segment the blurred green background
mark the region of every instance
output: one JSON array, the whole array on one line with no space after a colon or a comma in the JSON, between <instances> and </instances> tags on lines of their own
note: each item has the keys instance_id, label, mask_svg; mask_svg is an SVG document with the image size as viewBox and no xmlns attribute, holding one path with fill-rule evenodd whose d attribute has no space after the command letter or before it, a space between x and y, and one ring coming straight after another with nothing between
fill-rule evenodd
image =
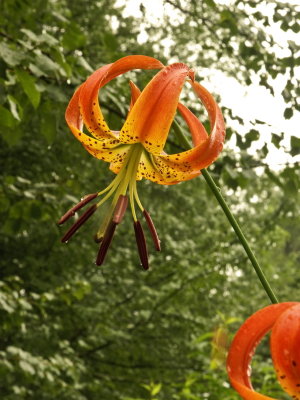
<instances>
[{"instance_id":1,"label":"blurred green background","mask_svg":"<svg viewBox=\"0 0 300 400\"><path fill-rule=\"evenodd\" d=\"M284 33L298 33L300 11L292 2L230 1L189 1L163 0L164 13L158 16L159 24L147 19L147 5L139 1L140 16L125 16L122 2L99 0L1 0L0 24L0 157L1 173L0 214L1 275L0 286L0 397L4 400L34 399L43 400L143 400L233 400L239 398L229 386L224 363L228 344L242 320L269 302L232 230L202 177L170 187L161 186L145 181L139 182L139 193L143 203L151 213L162 241L162 253L156 253L148 236L151 268L147 273L140 269L130 212L118 230L104 265L98 268L94 263L97 249L92 237L100 221L96 214L66 246L59 242L63 231L55 225L60 216L84 195L105 187L113 177L106 164L90 156L70 133L64 120L65 109L75 89L96 68L130 54L143 54L156 57L167 64L171 61L191 62L197 71L196 79L203 83L201 69L210 68L235 78L245 87L256 81L273 93L274 79L282 76L284 82L282 120L298 115L300 49L294 41L288 41L284 55L280 55L270 27L275 26ZM299 132L276 132L253 153L248 150L262 139L265 122L252 120L249 130L235 109L225 108L216 88L215 95L223 109L228 128L227 135L236 146L226 146L218 161L209 168L238 219L280 301L298 300L299 286L299 159L290 157L276 171L267 164L266 158L274 146L293 157L299 155L300 143ZM104 88L101 104L112 129L120 129L127 113L130 97L128 79L133 79L142 89L153 73L136 71L119 78ZM266 342L253 360L254 386L271 396L285 398L275 380ZM186 90L183 100L205 122L206 116L196 101L190 99ZM176 140L171 131L169 150L178 151ZM137 42L140 32L146 32L148 40Z\"/></svg>"}]
</instances>

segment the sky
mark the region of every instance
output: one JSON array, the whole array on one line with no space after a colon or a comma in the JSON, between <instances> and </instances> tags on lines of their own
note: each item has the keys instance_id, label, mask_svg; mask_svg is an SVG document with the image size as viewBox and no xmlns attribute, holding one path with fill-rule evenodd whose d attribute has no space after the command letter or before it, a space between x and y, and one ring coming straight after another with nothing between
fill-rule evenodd
<instances>
[{"instance_id":1,"label":"sky","mask_svg":"<svg viewBox=\"0 0 300 400\"><path fill-rule=\"evenodd\" d=\"M236 121L231 124L234 129L238 129L240 133L245 133L252 128L251 121L258 120L267 122L268 126L262 127L262 138L251 147L251 152L254 154L257 149L262 147L265 141L270 142L272 133L285 133L282 145L289 150L290 136L292 135L300 137L300 112L295 112L293 117L288 120L284 120L283 113L286 106L280 93L285 85L286 77L281 75L274 80L274 86L275 96L272 96L270 92L264 87L257 83L246 87L242 86L235 78L226 76L223 72L216 70L201 70L201 76L207 76L207 82L201 82L207 89L219 94L221 98L221 105L232 109L234 115L238 115L246 122L243 128ZM276 41L281 45L282 49L277 49L280 56L290 55L287 48L287 41L292 40L300 45L300 35L290 31L284 33L276 23L270 28L270 32ZM300 155L293 158L282 149L277 149L270 143L272 149L266 161L275 169L280 169L284 163L291 162L300 161ZM146 18L153 23L160 23L160 17L164 12L163 0L143 0L142 2L146 11ZM128 16L141 17L140 4L142 0L119 0L117 5L121 5L125 4L124 16ZM147 41L147 35L143 30L143 26L141 26L141 33L137 39L140 43ZM260 11L266 14L272 11L271 8L267 7L262 3ZM284 1L296 5L300 5L299 0ZM218 3L228 4L231 0L217 0ZM234 141L230 141L229 147L234 147ZM200 67L190 65L197 71ZM168 39L166 39L165 46L168 47ZM300 67L298 72L300 76Z\"/></svg>"}]
</instances>

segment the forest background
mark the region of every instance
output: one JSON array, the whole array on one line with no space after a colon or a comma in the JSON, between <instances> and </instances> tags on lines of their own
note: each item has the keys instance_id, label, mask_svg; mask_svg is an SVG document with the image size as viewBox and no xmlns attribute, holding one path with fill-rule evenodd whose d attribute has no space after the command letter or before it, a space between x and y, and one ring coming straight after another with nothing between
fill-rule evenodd
<instances>
[{"instance_id":1,"label":"forest background","mask_svg":"<svg viewBox=\"0 0 300 400\"><path fill-rule=\"evenodd\" d=\"M56 223L60 216L85 194L95 192L109 183L113 175L106 164L91 157L69 132L64 119L65 108L74 91L96 68L130 54L143 54L156 57L165 63L180 61L195 67L198 81L210 88L209 69L221 72L246 87L255 82L274 94L275 79L285 82L281 94L286 105L281 111L281 120L299 117L299 77L300 53L298 44L288 40L282 53L269 27L275 27L283 32L299 32L300 9L291 2L270 1L164 0L163 11L155 23L146 19L146 6L139 0L140 16L125 16L122 3L111 0L0 0L0 153L1 177L0 210L1 275L0 288L0 399L75 400L167 400L237 400L238 396L229 386L224 363L228 345L235 331L245 318L269 302L243 250L202 177L169 188L144 181L139 184L140 195L155 221L162 243L162 252L150 254L151 269L146 273L140 269L131 219L128 214L117 233L104 266L98 267L93 263L97 248L92 238L97 218L86 226L66 245L59 243L62 232ZM263 120L246 121L234 108L225 107L216 86L214 93L225 115L227 126L227 145L216 163L209 169L239 221L279 301L297 301L299 297L299 245L300 227L299 204L299 131L278 131ZM130 98L128 79L132 78L142 88L151 74L137 71L115 80L103 90L102 103L105 114L113 129L120 128L127 112ZM253 361L253 379L256 388L271 396L286 399L276 381L266 343L262 343ZM205 122L206 117L200 104L186 90L182 99ZM266 160L274 148L287 154L286 162L270 166ZM170 151L178 151L178 141L171 131ZM136 40L143 33L146 40Z\"/></svg>"}]
</instances>

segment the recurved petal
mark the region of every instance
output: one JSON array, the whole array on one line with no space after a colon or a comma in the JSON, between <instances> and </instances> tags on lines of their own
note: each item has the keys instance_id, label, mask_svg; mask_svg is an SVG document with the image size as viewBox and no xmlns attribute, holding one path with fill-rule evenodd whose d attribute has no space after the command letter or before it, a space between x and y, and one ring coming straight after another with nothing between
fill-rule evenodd
<instances>
[{"instance_id":1,"label":"recurved petal","mask_svg":"<svg viewBox=\"0 0 300 400\"><path fill-rule=\"evenodd\" d=\"M141 93L134 105L120 133L120 140L125 143L130 143L141 142L148 151L154 154L159 154L163 149L167 136L177 108L179 96L184 82L187 76L193 77L193 74L186 64L179 63L175 63L158 72Z\"/></svg>"},{"instance_id":2,"label":"recurved petal","mask_svg":"<svg viewBox=\"0 0 300 400\"><path fill-rule=\"evenodd\" d=\"M260 400L275 399L258 393L253 390L250 378L250 365L252 357L256 347L262 338L273 326L280 315L289 308L300 303L290 302L273 304L258 311L245 321L236 334L231 345L227 360L227 369L231 384L245 400Z\"/></svg>"},{"instance_id":3,"label":"recurved petal","mask_svg":"<svg viewBox=\"0 0 300 400\"><path fill-rule=\"evenodd\" d=\"M171 161L177 164L186 163L194 170L200 170L207 167L216 160L223 147L225 136L225 125L221 110L218 106L213 97L203 86L196 82L190 81L190 83L203 103L208 112L211 128L211 132L205 141L202 141L192 149L184 152L171 155L162 155L166 160Z\"/></svg>"},{"instance_id":4,"label":"recurved petal","mask_svg":"<svg viewBox=\"0 0 300 400\"><path fill-rule=\"evenodd\" d=\"M83 123L81 113L80 115L79 102L80 95L82 88L82 84L75 92L66 110L65 116L67 124L74 135L82 144L86 148L92 150L89 152L95 152L99 153L109 148L117 146L120 142L115 137L107 136L100 136L96 139L91 137L87 135L83 132Z\"/></svg>"},{"instance_id":5,"label":"recurved petal","mask_svg":"<svg viewBox=\"0 0 300 400\"><path fill-rule=\"evenodd\" d=\"M182 103L178 103L177 108L189 127L191 133L194 146L198 145L203 141L207 139L208 135L205 128L196 116L186 107ZM135 82L129 81L131 92L130 111L141 93L140 89L133 83Z\"/></svg>"},{"instance_id":6,"label":"recurved petal","mask_svg":"<svg viewBox=\"0 0 300 400\"><path fill-rule=\"evenodd\" d=\"M114 137L114 135L109 128L103 116L100 106L99 107L98 94L99 89L101 86L101 82L104 78L112 64L108 64L95 71L83 84L81 89L79 102L80 106L80 111L85 125L89 131L94 137L99 138L103 137L107 138Z\"/></svg>"},{"instance_id":7,"label":"recurved petal","mask_svg":"<svg viewBox=\"0 0 300 400\"><path fill-rule=\"evenodd\" d=\"M113 132L109 128L103 116L98 100L98 95L101 88L114 78L132 69L158 69L163 67L162 63L154 58L140 55L135 55L124 57L111 64L105 65L93 73L82 86L82 89L80 95L80 106L83 120L88 129L95 137L114 136Z\"/></svg>"},{"instance_id":8,"label":"recurved petal","mask_svg":"<svg viewBox=\"0 0 300 400\"><path fill-rule=\"evenodd\" d=\"M192 136L193 145L196 146L203 142L204 140L205 142L208 137L208 133L203 125L195 115L186 107L183 104L179 103L178 105L178 109L188 126Z\"/></svg>"},{"instance_id":9,"label":"recurved petal","mask_svg":"<svg viewBox=\"0 0 300 400\"><path fill-rule=\"evenodd\" d=\"M291 395L293 399L300 399L300 353L299 349L300 337L300 303L289 308L277 319L272 330L271 339L271 352L273 361L276 371L278 380L285 391Z\"/></svg>"},{"instance_id":10,"label":"recurved petal","mask_svg":"<svg viewBox=\"0 0 300 400\"><path fill-rule=\"evenodd\" d=\"M131 96L130 107L130 111L137 100L139 96L141 93L140 89L130 80L129 82L131 91Z\"/></svg>"}]
</instances>

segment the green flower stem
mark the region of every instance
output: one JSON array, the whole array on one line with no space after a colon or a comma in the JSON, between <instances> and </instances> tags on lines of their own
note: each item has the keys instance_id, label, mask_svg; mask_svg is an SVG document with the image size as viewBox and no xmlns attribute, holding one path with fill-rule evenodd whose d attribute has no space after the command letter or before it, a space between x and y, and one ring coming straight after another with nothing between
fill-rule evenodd
<instances>
[{"instance_id":1,"label":"green flower stem","mask_svg":"<svg viewBox=\"0 0 300 400\"><path fill-rule=\"evenodd\" d=\"M201 172L209 187L213 193L227 218L235 232L247 255L263 287L272 303L278 303L278 300L275 295L257 260L246 239L237 221L231 212L221 193L215 183L213 179L207 170L203 169Z\"/></svg>"},{"instance_id":2,"label":"green flower stem","mask_svg":"<svg viewBox=\"0 0 300 400\"><path fill-rule=\"evenodd\" d=\"M278 300L275 295L257 260L246 239L237 221L231 212L228 206L219 189L211 176L207 170L203 169L201 172L208 185L222 209L232 227L235 232L247 255L263 287L272 303L278 303ZM188 140L184 134L179 124L175 121L173 127L176 134L181 143L184 143L185 147L192 148Z\"/></svg>"}]
</instances>

